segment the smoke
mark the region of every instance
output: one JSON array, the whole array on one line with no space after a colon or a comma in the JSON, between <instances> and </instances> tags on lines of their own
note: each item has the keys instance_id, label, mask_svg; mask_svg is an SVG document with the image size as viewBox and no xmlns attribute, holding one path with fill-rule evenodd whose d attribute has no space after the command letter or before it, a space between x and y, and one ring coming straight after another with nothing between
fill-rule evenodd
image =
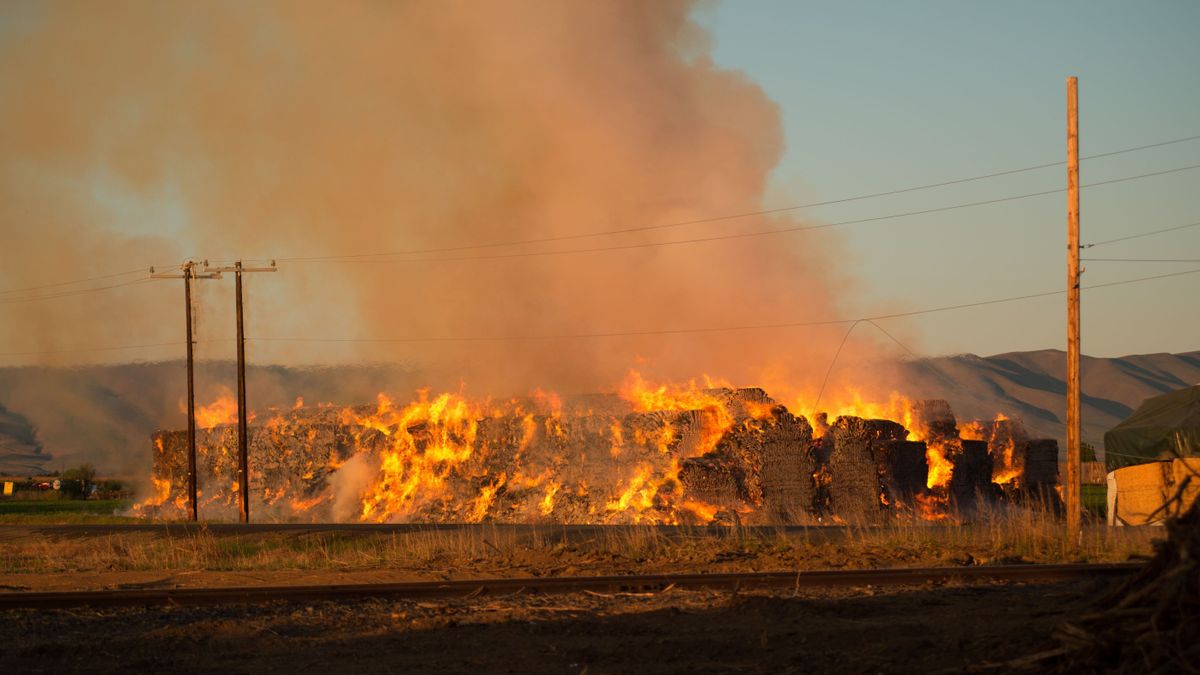
<instances>
[{"instance_id":1,"label":"smoke","mask_svg":"<svg viewBox=\"0 0 1200 675\"><path fill-rule=\"evenodd\" d=\"M628 228L764 210L767 182L785 147L779 110L747 76L715 66L691 2L512 2L9 3L0 14L0 212L8 242L0 254L0 284L9 288L178 261L185 256L280 258L280 272L248 276L247 334L252 338L531 338L358 343L251 341L250 358L259 363L401 362L419 369L429 385L501 395L537 387L565 391L611 389L632 366L653 377L678 380L708 374L731 382L815 392L847 326L558 339L551 336L757 325L834 318L844 313L838 301L853 285L838 269L847 256L835 234L817 232L545 256L469 259L498 255L656 243L794 225L789 216L761 216L591 238L339 262L297 262L288 258L460 247ZM182 341L180 282L163 281L41 302L0 305L0 339L16 351ZM200 282L202 355L228 357L233 332L227 280ZM852 365L875 353L874 339L851 338L842 357ZM134 353L142 358L177 358L181 345ZM75 357L129 359L129 353Z\"/></svg>"},{"instance_id":2,"label":"smoke","mask_svg":"<svg viewBox=\"0 0 1200 675\"><path fill-rule=\"evenodd\" d=\"M362 452L350 457L334 472L329 477L330 492L334 495L330 508L330 512L333 522L353 522L360 516L361 506L360 495L378 479L379 467Z\"/></svg>"}]
</instances>

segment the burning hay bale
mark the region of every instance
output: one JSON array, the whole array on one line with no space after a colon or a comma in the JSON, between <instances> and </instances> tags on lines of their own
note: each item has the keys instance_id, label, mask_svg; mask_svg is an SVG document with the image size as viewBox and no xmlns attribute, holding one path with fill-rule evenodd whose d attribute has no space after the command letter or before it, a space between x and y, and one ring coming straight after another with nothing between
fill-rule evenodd
<instances>
[{"instance_id":1,"label":"burning hay bale","mask_svg":"<svg viewBox=\"0 0 1200 675\"><path fill-rule=\"evenodd\" d=\"M949 484L949 492L954 503L960 509L970 509L982 499L990 498L993 494L991 477L993 469L993 462L986 443L982 441L966 440L957 440L954 454L955 459Z\"/></svg>"},{"instance_id":2,"label":"burning hay bale","mask_svg":"<svg viewBox=\"0 0 1200 675\"><path fill-rule=\"evenodd\" d=\"M454 522L667 523L801 523L833 520L871 522L920 509L925 518L955 502L963 509L991 486L992 461L987 442L960 439L953 415L945 401L920 402L916 407L917 440L899 423L844 415L831 425L819 414L815 428L756 388L671 391L648 389L630 394L581 396L564 403L549 399L516 399L500 404L477 404L449 394L398 406L382 396L377 406L297 408L253 421L249 429L251 511L258 519ZM228 423L198 432L200 507L206 515L232 516L238 506L236 432ZM143 506L167 510L186 506L186 431L162 431L154 435L156 495ZM1033 441L1017 450L1033 484L1046 485L1045 459L1049 450Z\"/></svg>"},{"instance_id":3,"label":"burning hay bale","mask_svg":"<svg viewBox=\"0 0 1200 675\"><path fill-rule=\"evenodd\" d=\"M763 427L764 433L759 437L762 449L761 481L765 512L765 520L769 522L796 523L809 521L813 512L816 496L816 486L812 477L816 469L815 459L810 451L813 429L803 417L794 416L783 407L772 410L773 415Z\"/></svg>"},{"instance_id":4,"label":"burning hay bale","mask_svg":"<svg viewBox=\"0 0 1200 675\"><path fill-rule=\"evenodd\" d=\"M927 451L926 443L918 441L895 440L882 443L880 447L882 458L882 475L887 503L913 505L918 495L927 489L928 476Z\"/></svg>"},{"instance_id":5,"label":"burning hay bale","mask_svg":"<svg viewBox=\"0 0 1200 675\"><path fill-rule=\"evenodd\" d=\"M852 522L873 522L880 519L882 510L886 505L882 498L884 487L880 477L886 471L885 448L886 443L904 440L909 433L900 424L885 420L866 420L855 417L839 417L830 428L833 446L829 461L830 482L829 486L830 506L833 512L843 519Z\"/></svg>"},{"instance_id":6,"label":"burning hay bale","mask_svg":"<svg viewBox=\"0 0 1200 675\"><path fill-rule=\"evenodd\" d=\"M969 423L963 430L962 437L985 442L993 463L991 482L996 484L1004 498L1017 502L1034 501L1046 504L1055 509L1061 509L1062 503L1056 489L1059 483L1058 470L1058 444L1054 439L1031 439L1019 420L1001 417L993 421Z\"/></svg>"}]
</instances>

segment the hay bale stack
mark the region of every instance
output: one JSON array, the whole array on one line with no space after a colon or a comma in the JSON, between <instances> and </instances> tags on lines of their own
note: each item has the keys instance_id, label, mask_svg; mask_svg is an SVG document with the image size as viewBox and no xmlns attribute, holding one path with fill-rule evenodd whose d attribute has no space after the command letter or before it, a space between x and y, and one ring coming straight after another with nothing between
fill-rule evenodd
<instances>
[{"instance_id":1,"label":"hay bale stack","mask_svg":"<svg viewBox=\"0 0 1200 675\"><path fill-rule=\"evenodd\" d=\"M716 507L721 511L735 512L743 510L748 501L746 490L746 475L741 466L726 457L711 454L702 457L690 458L683 461L679 477L689 498L695 499Z\"/></svg>"},{"instance_id":2,"label":"hay bale stack","mask_svg":"<svg viewBox=\"0 0 1200 675\"><path fill-rule=\"evenodd\" d=\"M1017 455L1020 461L1021 472L1018 483L1025 489L1040 489L1047 486L1051 488L1058 484L1058 456L1059 452L1056 439L1033 439L1017 444Z\"/></svg>"},{"instance_id":3,"label":"hay bale stack","mask_svg":"<svg viewBox=\"0 0 1200 675\"><path fill-rule=\"evenodd\" d=\"M919 400L913 404L912 411L915 429L913 430L926 439L939 441L944 440L957 439L959 435L956 418L948 402L941 399Z\"/></svg>"},{"instance_id":4,"label":"hay bale stack","mask_svg":"<svg viewBox=\"0 0 1200 675\"><path fill-rule=\"evenodd\" d=\"M926 458L927 446L925 442L901 440L893 440L882 443L880 447L885 494L889 504L913 506L916 496L926 490L928 475L928 466Z\"/></svg>"},{"instance_id":5,"label":"hay bale stack","mask_svg":"<svg viewBox=\"0 0 1200 675\"><path fill-rule=\"evenodd\" d=\"M764 519L769 522L788 523L801 523L811 521L814 516L816 495L813 475L816 469L814 459L809 450L812 443L812 428L803 417L795 416L781 406L772 410L772 417L760 424L759 441L762 453L761 488L764 504Z\"/></svg>"},{"instance_id":6,"label":"hay bale stack","mask_svg":"<svg viewBox=\"0 0 1200 675\"><path fill-rule=\"evenodd\" d=\"M991 479L993 468L992 458L988 451L988 445L985 441L971 440L958 441L961 450L950 455L954 464L949 485L950 496L959 511L972 511L981 499L991 499L995 496Z\"/></svg>"},{"instance_id":7,"label":"hay bale stack","mask_svg":"<svg viewBox=\"0 0 1200 675\"><path fill-rule=\"evenodd\" d=\"M884 445L890 442L903 440L908 432L899 424L885 420L866 420L856 417L843 416L838 418L830 428L833 446L829 462L830 483L829 487L830 505L835 515L849 522L873 522L879 519L884 508L884 487L881 478L881 467L885 466Z\"/></svg>"}]
</instances>

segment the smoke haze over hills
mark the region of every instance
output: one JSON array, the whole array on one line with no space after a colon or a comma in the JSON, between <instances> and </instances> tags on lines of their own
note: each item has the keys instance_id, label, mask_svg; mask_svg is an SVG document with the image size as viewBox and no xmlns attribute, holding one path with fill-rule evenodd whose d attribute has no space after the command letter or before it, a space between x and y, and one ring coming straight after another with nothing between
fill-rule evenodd
<instances>
[{"instance_id":1,"label":"smoke haze over hills","mask_svg":"<svg viewBox=\"0 0 1200 675\"><path fill-rule=\"evenodd\" d=\"M39 446L54 459L42 463L50 469L89 461L105 471L137 476L146 475L151 463L150 433L159 428L183 428L184 370L182 362L65 368L0 368L0 406L6 407L5 420L26 419L26 425L0 425L0 445L8 455L0 456L0 468L22 461L16 456ZM1034 435L1061 439L1064 434L1064 354L1058 350L980 356L966 355L923 359L896 364L891 370L897 392L913 398L946 398L961 420L993 418L997 412L1021 419ZM1083 365L1083 439L1101 449L1103 433L1129 414L1145 398L1200 382L1200 351L1181 354L1154 354L1112 358L1085 358ZM422 372L406 366L367 365L335 368L250 367L248 389L252 408L291 407L299 395L310 405L324 402L345 405L370 403L378 392L387 392L398 401L410 400L415 389L424 385ZM198 400L203 404L228 391L234 375L231 362L201 363Z\"/></svg>"}]
</instances>

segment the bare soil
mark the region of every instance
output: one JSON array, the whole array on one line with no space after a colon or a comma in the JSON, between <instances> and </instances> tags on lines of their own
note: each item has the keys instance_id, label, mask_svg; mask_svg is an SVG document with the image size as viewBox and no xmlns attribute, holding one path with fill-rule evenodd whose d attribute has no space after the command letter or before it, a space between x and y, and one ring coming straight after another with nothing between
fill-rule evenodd
<instances>
[{"instance_id":1,"label":"bare soil","mask_svg":"<svg viewBox=\"0 0 1200 675\"><path fill-rule=\"evenodd\" d=\"M98 610L0 611L0 660L6 672L238 672L569 673L619 673L956 672L1029 654L1045 643L1053 626L1085 609L1101 588L1094 581L1039 585L1011 584L785 592L727 593L671 590L657 594L615 594L529 595L422 602L371 600L320 603Z\"/></svg>"}]
</instances>

